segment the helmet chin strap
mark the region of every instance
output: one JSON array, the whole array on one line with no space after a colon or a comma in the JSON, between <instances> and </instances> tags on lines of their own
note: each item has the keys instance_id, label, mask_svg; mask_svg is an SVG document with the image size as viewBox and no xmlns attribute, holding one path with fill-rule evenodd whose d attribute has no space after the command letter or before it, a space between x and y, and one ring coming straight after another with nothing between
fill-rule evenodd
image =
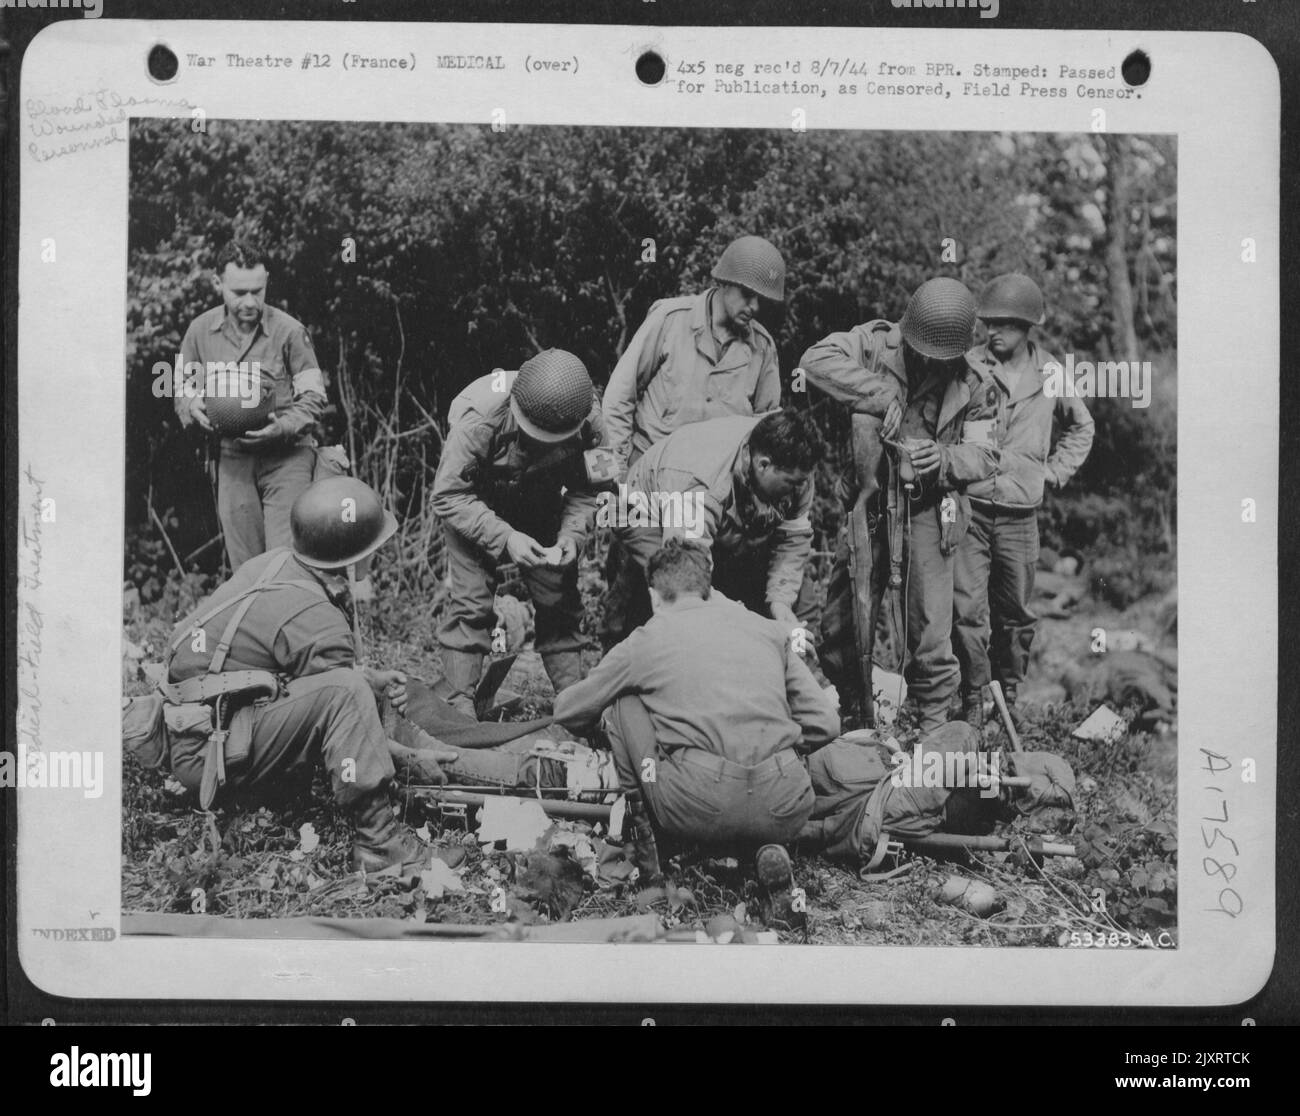
<instances>
[{"instance_id":1,"label":"helmet chin strap","mask_svg":"<svg viewBox=\"0 0 1300 1116\"><path fill-rule=\"evenodd\" d=\"M364 647L360 630L359 613L359 606L357 596L356 563L349 563L346 567L346 572L349 594L352 606L351 612L352 630L356 662L358 667L364 666Z\"/></svg>"}]
</instances>

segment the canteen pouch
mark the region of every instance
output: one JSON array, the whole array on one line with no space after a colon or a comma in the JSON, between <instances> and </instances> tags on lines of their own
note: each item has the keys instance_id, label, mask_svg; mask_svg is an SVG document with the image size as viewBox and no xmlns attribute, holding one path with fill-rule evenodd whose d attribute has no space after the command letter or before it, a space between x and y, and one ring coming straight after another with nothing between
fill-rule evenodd
<instances>
[{"instance_id":1,"label":"canteen pouch","mask_svg":"<svg viewBox=\"0 0 1300 1116\"><path fill-rule=\"evenodd\" d=\"M125 699L122 709L122 738L124 752L131 753L145 768L156 769L163 765L168 755L168 744L167 731L164 719L164 702L159 694L152 694Z\"/></svg>"}]
</instances>

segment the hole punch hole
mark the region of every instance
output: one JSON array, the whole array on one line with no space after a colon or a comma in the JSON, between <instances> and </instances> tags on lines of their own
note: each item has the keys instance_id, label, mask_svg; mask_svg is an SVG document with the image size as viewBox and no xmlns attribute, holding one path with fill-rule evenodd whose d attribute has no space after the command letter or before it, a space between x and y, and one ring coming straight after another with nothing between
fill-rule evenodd
<instances>
[{"instance_id":1,"label":"hole punch hole","mask_svg":"<svg viewBox=\"0 0 1300 1116\"><path fill-rule=\"evenodd\" d=\"M147 59L147 69L149 77L156 82L166 83L175 79L179 71L179 62L174 52L167 46L161 43L155 45L150 49Z\"/></svg>"},{"instance_id":2,"label":"hole punch hole","mask_svg":"<svg viewBox=\"0 0 1300 1116\"><path fill-rule=\"evenodd\" d=\"M648 86L658 85L664 78L666 71L666 65L661 55L651 49L642 53L635 62L636 77L644 84Z\"/></svg>"},{"instance_id":3,"label":"hole punch hole","mask_svg":"<svg viewBox=\"0 0 1300 1116\"><path fill-rule=\"evenodd\" d=\"M1133 50L1124 60L1121 66L1121 74L1127 84L1135 87L1144 85L1149 79L1152 67L1151 60L1144 50Z\"/></svg>"}]
</instances>

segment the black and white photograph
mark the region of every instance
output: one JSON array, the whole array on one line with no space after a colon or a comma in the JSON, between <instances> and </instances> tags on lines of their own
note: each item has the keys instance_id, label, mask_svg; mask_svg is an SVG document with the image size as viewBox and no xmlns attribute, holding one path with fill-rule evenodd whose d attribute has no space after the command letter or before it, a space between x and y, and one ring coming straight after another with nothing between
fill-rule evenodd
<instances>
[{"instance_id":1,"label":"black and white photograph","mask_svg":"<svg viewBox=\"0 0 1300 1116\"><path fill-rule=\"evenodd\" d=\"M123 678L127 709L122 902L125 930L242 934L247 921L279 919L303 933L543 938L560 923L565 939L1066 947L1106 940L1177 946L1177 147L1172 136L1007 133L465 126L179 119L133 121L130 148Z\"/></svg>"},{"instance_id":2,"label":"black and white photograph","mask_svg":"<svg viewBox=\"0 0 1300 1116\"><path fill-rule=\"evenodd\" d=\"M267 21L261 46L236 22L83 21L44 31L27 49L19 113L24 127L16 570L16 913L22 968L45 995L81 1000L536 1005L682 1005L920 1005L931 1024L980 1006L1192 1008L1240 1003L1260 990L1273 966L1277 853L1278 223L1275 79L1244 35L661 27Z\"/></svg>"}]
</instances>

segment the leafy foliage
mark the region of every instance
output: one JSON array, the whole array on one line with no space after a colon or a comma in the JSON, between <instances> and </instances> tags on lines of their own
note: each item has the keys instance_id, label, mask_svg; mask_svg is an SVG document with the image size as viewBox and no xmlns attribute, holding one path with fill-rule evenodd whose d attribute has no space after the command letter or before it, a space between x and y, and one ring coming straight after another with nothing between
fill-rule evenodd
<instances>
[{"instance_id":1,"label":"leafy foliage","mask_svg":"<svg viewBox=\"0 0 1300 1116\"><path fill-rule=\"evenodd\" d=\"M1111 355L1129 323L1145 350L1166 354L1162 376L1173 388L1174 158L1167 137L1114 137L1110 145L1086 135L809 132L691 129L515 127L499 134L478 126L218 120L195 134L184 120L133 121L129 226L127 520L151 533L148 506L188 509L167 534L184 561L218 529L195 443L179 431L168 401L152 393L155 361L174 362L187 322L217 301L210 279L216 251L231 234L254 235L273 253L269 299L307 323L332 384L327 436L346 445L362 477L379 488L404 525L389 561L401 589L432 588L438 572L438 535L427 505L449 402L470 380L499 366L515 367L540 346L574 350L602 383L654 299L702 289L721 248L737 234L757 231L776 242L788 261L787 302L764 310L787 372L820 336L870 318L900 316L909 291L932 274L951 273L976 288L1002 270L1021 269L1040 279L1050 307L1042 341L1079 359ZM1159 547L1172 545L1173 429L1171 389L1147 411L1098 404L1098 444L1077 485L1104 497L1149 494L1141 519L1159 524ZM1115 306L1105 254L1116 230L1106 217L1117 176L1129 205L1121 218L1135 306ZM842 408L795 395L792 404L812 407L832 445L841 445ZM825 462L817 514L824 547L837 525L828 485L840 461ZM212 546L187 564L213 569L220 549ZM941 259L947 238L955 242L956 262ZM1064 533L1069 514L1048 509Z\"/></svg>"}]
</instances>

